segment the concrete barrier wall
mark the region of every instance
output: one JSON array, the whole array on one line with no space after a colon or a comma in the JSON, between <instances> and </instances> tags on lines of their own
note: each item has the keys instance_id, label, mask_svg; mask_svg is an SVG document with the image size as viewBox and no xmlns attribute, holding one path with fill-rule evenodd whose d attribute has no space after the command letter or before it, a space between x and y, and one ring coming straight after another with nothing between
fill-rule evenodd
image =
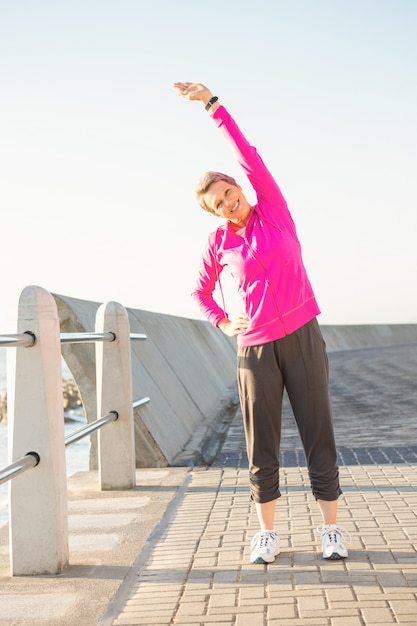
<instances>
[{"instance_id":1,"label":"concrete barrier wall","mask_svg":"<svg viewBox=\"0 0 417 626\"><path fill-rule=\"evenodd\" d=\"M365 325L321 326L322 332L326 342L328 352L333 352L345 350L384 347L398 345L417 344L417 324L401 324L397 325Z\"/></svg>"},{"instance_id":2,"label":"concrete barrier wall","mask_svg":"<svg viewBox=\"0 0 417 626\"><path fill-rule=\"evenodd\" d=\"M236 343L206 322L135 309L128 309L131 332L147 334L147 341L132 341L132 361L133 401L149 395L151 402L135 410L135 436L136 462L138 467L153 467L187 463L198 460L211 461L204 456L207 441L220 440L232 415L228 408L237 405L236 368ZM412 343L417 343L417 325L381 325L377 326L323 326L322 330L329 352ZM95 347L89 344L63 344L61 350L79 388L88 421L93 421L97 416L95 382ZM53 294L57 305L62 332L81 332L94 330L95 318L99 303ZM89 466L94 470L97 466L96 440L93 434Z\"/></svg>"}]
</instances>

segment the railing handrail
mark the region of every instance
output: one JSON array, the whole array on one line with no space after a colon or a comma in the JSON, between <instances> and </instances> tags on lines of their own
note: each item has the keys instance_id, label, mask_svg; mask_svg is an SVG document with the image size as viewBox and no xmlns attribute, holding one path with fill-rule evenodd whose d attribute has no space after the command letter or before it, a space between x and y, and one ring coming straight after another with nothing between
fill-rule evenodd
<instances>
[{"instance_id":1,"label":"railing handrail","mask_svg":"<svg viewBox=\"0 0 417 626\"><path fill-rule=\"evenodd\" d=\"M116 334L111 332L106 333L84 332L80 332L78 333L75 332L71 333L61 333L60 336L61 343L83 343L104 341L112 341L116 340ZM148 337L144 334L134 333L130 333L130 340L144 340Z\"/></svg>"},{"instance_id":2,"label":"railing handrail","mask_svg":"<svg viewBox=\"0 0 417 626\"><path fill-rule=\"evenodd\" d=\"M81 343L105 341L113 341L117 338L115 333L111 332L104 333L90 332L71 332L67 333L60 333L60 339L61 343ZM147 338L146 334L134 333L130 333L130 340L146 340Z\"/></svg>"},{"instance_id":3,"label":"railing handrail","mask_svg":"<svg viewBox=\"0 0 417 626\"><path fill-rule=\"evenodd\" d=\"M133 402L132 407L133 405L133 409L137 408L146 404L150 402L150 398L149 397L145 397L143 398Z\"/></svg>"},{"instance_id":4,"label":"railing handrail","mask_svg":"<svg viewBox=\"0 0 417 626\"><path fill-rule=\"evenodd\" d=\"M117 339L115 333L110 332L106 333L84 332L72 332L70 333L60 333L60 339L61 343L90 343L102 341L113 341ZM14 347L19 346L32 347L36 342L36 337L32 332L28 331L27 332L16 334L10 334L0 335L0 347ZM147 338L146 334L136 333L130 333L130 340L146 340Z\"/></svg>"},{"instance_id":5,"label":"railing handrail","mask_svg":"<svg viewBox=\"0 0 417 626\"><path fill-rule=\"evenodd\" d=\"M106 333L84 332L78 333L60 333L60 339L61 343L93 343L103 341L103 342L107 341L111 342L116 339L116 335L111 332Z\"/></svg>"},{"instance_id":6,"label":"railing handrail","mask_svg":"<svg viewBox=\"0 0 417 626\"><path fill-rule=\"evenodd\" d=\"M89 435L93 432L99 429L108 423L114 421L118 419L119 415L117 411L110 411L108 414L91 422L87 425L69 434L65 439L65 447L80 440Z\"/></svg>"},{"instance_id":7,"label":"railing handrail","mask_svg":"<svg viewBox=\"0 0 417 626\"><path fill-rule=\"evenodd\" d=\"M32 468L37 466L40 461L40 456L36 452L30 451L24 456L5 467L0 470L0 484L2 484L13 478L19 474Z\"/></svg>"},{"instance_id":8,"label":"railing handrail","mask_svg":"<svg viewBox=\"0 0 417 626\"><path fill-rule=\"evenodd\" d=\"M32 332L28 331L27 332L16 334L12 334L0 335L0 347L14 347L19 346L32 347L36 342L36 337Z\"/></svg>"},{"instance_id":9,"label":"railing handrail","mask_svg":"<svg viewBox=\"0 0 417 626\"><path fill-rule=\"evenodd\" d=\"M38 465L40 461L39 455L35 452L29 452L23 457L0 469L0 484L4 483L21 473ZM108 414L71 433L65 439L65 446L70 445L88 436L108 423L115 421L119 418L117 411L110 411ZM61 343L81 343L103 341L114 341L116 337L115 333L111 332L106 333L84 332L82 333L60 333L60 337ZM0 346L9 347L23 346L28 347L35 345L36 341L36 337L31 331L17 334L0 335ZM133 410L150 402L150 397L144 397L132 403ZM139 333L130 333L130 339L137 340L147 340L147 335Z\"/></svg>"},{"instance_id":10,"label":"railing handrail","mask_svg":"<svg viewBox=\"0 0 417 626\"><path fill-rule=\"evenodd\" d=\"M37 452L27 452L25 456L0 469L0 484L4 483L21 473L37 466L40 461L40 457ZM119 416L117 411L110 411L108 414L69 434L65 439L65 447L66 447L88 436L109 423L117 420ZM145 397L132 403L134 409L150 402L150 397ZM32 456L34 460L27 457Z\"/></svg>"}]
</instances>

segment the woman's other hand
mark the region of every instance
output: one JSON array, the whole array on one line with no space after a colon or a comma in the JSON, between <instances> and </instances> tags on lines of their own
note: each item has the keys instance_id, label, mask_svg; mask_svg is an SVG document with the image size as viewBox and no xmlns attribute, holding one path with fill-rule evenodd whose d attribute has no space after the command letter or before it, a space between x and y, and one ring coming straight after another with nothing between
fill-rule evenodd
<instances>
[{"instance_id":1,"label":"woman's other hand","mask_svg":"<svg viewBox=\"0 0 417 626\"><path fill-rule=\"evenodd\" d=\"M218 323L218 327L222 330L222 332L231 337L244 333L247 329L249 325L249 321L248 317L244 314L239 314L235 319L231 320L224 318Z\"/></svg>"}]
</instances>

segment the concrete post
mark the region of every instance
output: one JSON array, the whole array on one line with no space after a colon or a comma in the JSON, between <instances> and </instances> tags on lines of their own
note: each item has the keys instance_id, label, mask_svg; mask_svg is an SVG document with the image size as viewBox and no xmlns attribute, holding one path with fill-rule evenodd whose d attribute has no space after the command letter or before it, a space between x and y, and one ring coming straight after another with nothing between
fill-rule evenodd
<instances>
[{"instance_id":1,"label":"concrete post","mask_svg":"<svg viewBox=\"0 0 417 626\"><path fill-rule=\"evenodd\" d=\"M109 423L98 431L98 439L99 477L102 490L130 489L136 485L132 385L130 333L129 321L126 309L120 304L113 301L100 306L96 315L96 332L102 333L113 332L116 336L116 340L112 342L96 342L96 370L98 419L113 410L117 411L119 417L117 421Z\"/></svg>"},{"instance_id":2,"label":"concrete post","mask_svg":"<svg viewBox=\"0 0 417 626\"><path fill-rule=\"evenodd\" d=\"M8 361L9 462L19 459L30 451L38 452L40 459L39 465L9 481L9 508L10 558L11 576L61 573L68 560L68 537L67 490L61 361L60 328L56 305L52 295L40 287L28 286L21 293L18 310L18 333L29 331L36 336L36 344L32 347L19 347L9 352Z\"/></svg>"}]
</instances>

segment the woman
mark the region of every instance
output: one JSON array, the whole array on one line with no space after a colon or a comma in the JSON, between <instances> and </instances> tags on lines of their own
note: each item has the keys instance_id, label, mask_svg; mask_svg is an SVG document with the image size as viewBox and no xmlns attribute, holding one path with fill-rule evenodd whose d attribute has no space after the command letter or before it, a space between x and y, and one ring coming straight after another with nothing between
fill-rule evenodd
<instances>
[{"instance_id":1,"label":"woman","mask_svg":"<svg viewBox=\"0 0 417 626\"><path fill-rule=\"evenodd\" d=\"M251 206L234 178L218 172L209 172L202 177L197 188L197 197L202 208L226 220L209 238L202 260L196 285L193 295L206 318L230 337L237 336L238 387L244 421L250 476L251 497L255 504L261 530L252 538L250 561L256 563L271 563L280 552L279 538L275 530L275 509L279 496L279 457L282 399L285 386L292 406L306 456L312 489L323 518L321 537L324 558L334 559L345 558L349 555L344 543L345 531L336 523L338 500L341 493L328 389L328 361L324 342L316 318L320 312L303 264L300 247L294 223L279 188L254 147L249 144L228 112L208 88L199 83L184 82L172 85L182 98L201 102L236 153L238 160L256 193L257 203ZM230 320L224 308L214 301L213 292L225 266L235 278L244 311Z\"/></svg>"}]
</instances>

